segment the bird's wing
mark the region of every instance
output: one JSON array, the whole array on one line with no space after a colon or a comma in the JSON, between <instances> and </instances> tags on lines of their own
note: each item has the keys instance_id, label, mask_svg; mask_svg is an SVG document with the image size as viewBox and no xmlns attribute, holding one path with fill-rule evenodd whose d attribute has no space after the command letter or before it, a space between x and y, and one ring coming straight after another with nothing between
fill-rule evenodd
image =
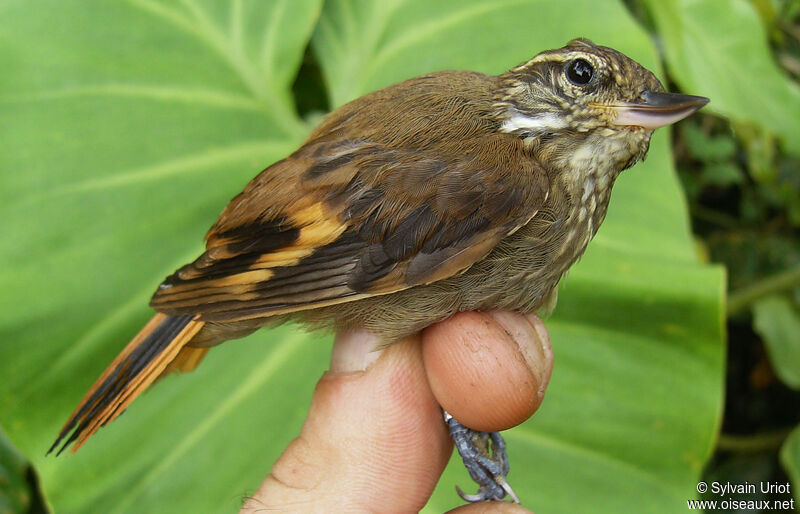
<instances>
[{"instance_id":1,"label":"bird's wing","mask_svg":"<svg viewBox=\"0 0 800 514\"><path fill-rule=\"evenodd\" d=\"M549 187L546 173L525 154L519 139L499 133L461 146L477 150L460 153L450 160L442 159L441 152L391 148L385 145L353 140L328 140L308 143L294 154L263 171L230 203L207 236L206 253L168 277L153 296L151 307L168 314L198 314L205 321L238 320L282 314L384 294L435 281L457 274L485 256L500 240L529 221L545 201Z\"/></svg>"}]
</instances>

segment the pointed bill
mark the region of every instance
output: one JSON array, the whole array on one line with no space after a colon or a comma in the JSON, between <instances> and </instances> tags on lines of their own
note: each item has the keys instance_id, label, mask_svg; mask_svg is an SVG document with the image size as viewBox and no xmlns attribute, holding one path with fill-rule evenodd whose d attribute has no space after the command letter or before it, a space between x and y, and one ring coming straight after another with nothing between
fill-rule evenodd
<instances>
[{"instance_id":1,"label":"pointed bill","mask_svg":"<svg viewBox=\"0 0 800 514\"><path fill-rule=\"evenodd\" d=\"M640 126L651 130L677 122L687 117L698 110L709 102L708 98L690 95L645 91L641 96L642 102L624 102L604 106L615 111L617 115L613 123L617 125L630 126Z\"/></svg>"}]
</instances>

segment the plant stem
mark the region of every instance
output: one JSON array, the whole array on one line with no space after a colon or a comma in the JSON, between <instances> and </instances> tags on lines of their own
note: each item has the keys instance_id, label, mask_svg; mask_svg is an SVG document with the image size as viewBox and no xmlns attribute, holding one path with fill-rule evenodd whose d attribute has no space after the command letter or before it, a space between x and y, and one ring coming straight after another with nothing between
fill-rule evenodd
<instances>
[{"instance_id":1,"label":"plant stem","mask_svg":"<svg viewBox=\"0 0 800 514\"><path fill-rule=\"evenodd\" d=\"M789 290L794 288L800 286L800 266L796 267L763 279L733 292L729 293L728 298L727 313L728 317L735 315L763 297Z\"/></svg>"},{"instance_id":2,"label":"plant stem","mask_svg":"<svg viewBox=\"0 0 800 514\"><path fill-rule=\"evenodd\" d=\"M737 229L740 223L736 218L715 210L702 206L704 205L696 204L691 207L692 212L696 218L728 229Z\"/></svg>"},{"instance_id":3,"label":"plant stem","mask_svg":"<svg viewBox=\"0 0 800 514\"><path fill-rule=\"evenodd\" d=\"M777 430L749 435L720 434L717 444L717 450L727 451L741 453L753 453L768 450L775 450L779 448L791 432L791 429L780 429Z\"/></svg>"}]
</instances>

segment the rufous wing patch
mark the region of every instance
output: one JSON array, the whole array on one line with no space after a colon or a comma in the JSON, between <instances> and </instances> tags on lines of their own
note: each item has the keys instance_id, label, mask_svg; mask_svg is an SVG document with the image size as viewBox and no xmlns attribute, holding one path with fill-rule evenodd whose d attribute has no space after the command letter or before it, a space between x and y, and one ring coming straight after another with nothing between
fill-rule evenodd
<instances>
[{"instance_id":1,"label":"rufous wing patch","mask_svg":"<svg viewBox=\"0 0 800 514\"><path fill-rule=\"evenodd\" d=\"M248 294L272 280L275 268L288 268L296 266L305 258L311 255L318 249L336 241L349 225L321 202L309 204L290 215L283 217L279 223L266 222L261 226L274 227L278 234L292 233L292 238L282 237L283 244L274 248L268 247L269 243L246 244L247 238L252 236L241 230L231 231L226 235L210 234L208 240L213 247L193 263L183 268L167 279L154 296L150 304L155 308L169 312L175 309L198 307L196 311L202 311L201 305L213 302L251 300L257 298L258 294ZM251 248L267 247L271 249L264 253L246 251ZM267 229L256 235L267 240L272 235ZM233 255L227 248L244 248L244 253ZM218 259L208 256L211 251L227 257Z\"/></svg>"}]
</instances>

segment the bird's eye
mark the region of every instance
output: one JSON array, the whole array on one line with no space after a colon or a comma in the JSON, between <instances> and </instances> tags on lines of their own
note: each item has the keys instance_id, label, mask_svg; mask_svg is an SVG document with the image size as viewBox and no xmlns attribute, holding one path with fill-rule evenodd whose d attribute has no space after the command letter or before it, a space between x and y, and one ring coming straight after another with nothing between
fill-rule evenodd
<instances>
[{"instance_id":1,"label":"bird's eye","mask_svg":"<svg viewBox=\"0 0 800 514\"><path fill-rule=\"evenodd\" d=\"M576 85L581 86L587 85L592 79L594 74L594 70L591 64L585 60L579 58L568 62L566 65L565 72L569 81Z\"/></svg>"}]
</instances>

